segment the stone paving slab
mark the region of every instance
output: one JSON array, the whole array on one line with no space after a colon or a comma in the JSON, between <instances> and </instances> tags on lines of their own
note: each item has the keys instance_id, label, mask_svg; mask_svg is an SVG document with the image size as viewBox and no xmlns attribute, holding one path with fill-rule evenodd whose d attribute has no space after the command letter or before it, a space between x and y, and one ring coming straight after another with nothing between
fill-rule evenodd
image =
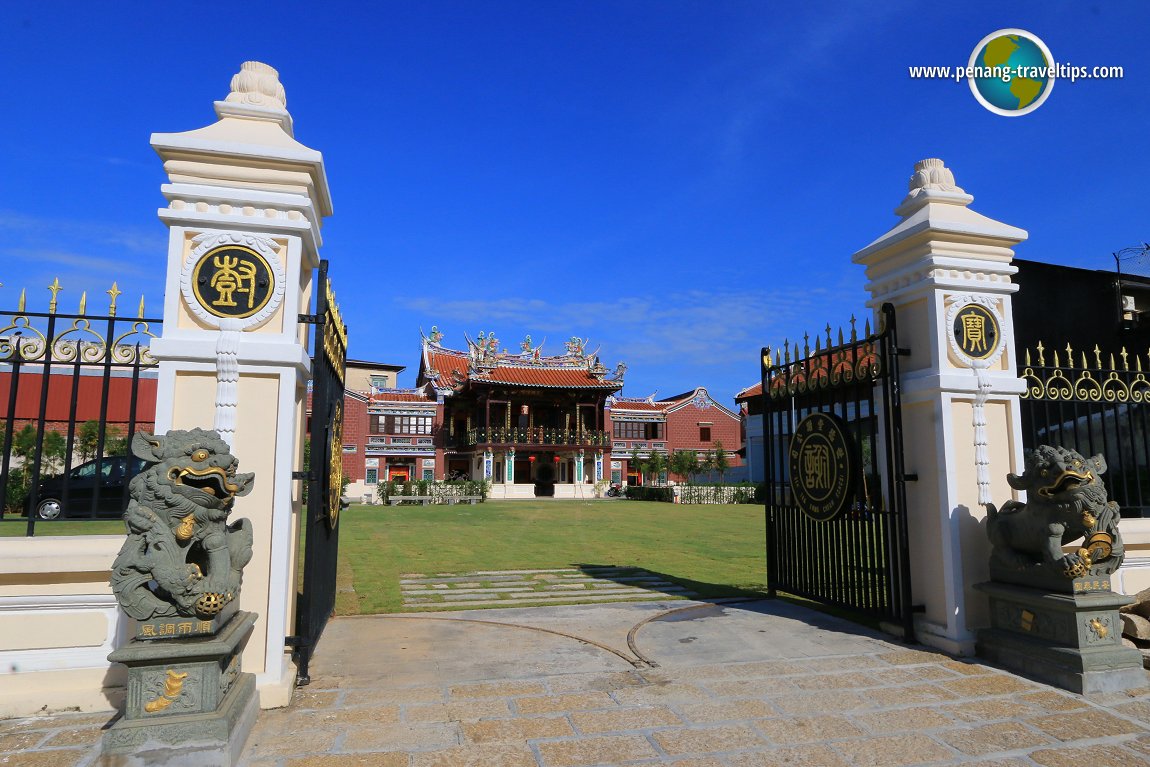
<instances>
[{"instance_id":1,"label":"stone paving slab","mask_svg":"<svg viewBox=\"0 0 1150 767\"><path fill-rule=\"evenodd\" d=\"M658 602L494 610L468 614L403 615L333 620L312 663L313 684L297 691L290 708L261 712L240 767L582 767L670 765L677 767L887 767L893 765L1008 765L1020 767L1128 767L1150 763L1150 688L1086 698L1032 682L984 664L905 645L836 619L779 602L715 605ZM4 767L93 767L104 714L0 721L0 764ZM635 645L659 667L635 667L624 660L628 628L660 615L635 632Z\"/></svg>"},{"instance_id":2,"label":"stone paving slab","mask_svg":"<svg viewBox=\"0 0 1150 767\"><path fill-rule=\"evenodd\" d=\"M488 571L431 574L405 573L399 578L403 607L415 611L443 609L446 604L455 609L499 607L501 600L520 600L524 603L543 604L595 603L615 599L628 600L657 598L661 596L691 598L697 596L694 592L641 569L624 567L587 567Z\"/></svg>"}]
</instances>

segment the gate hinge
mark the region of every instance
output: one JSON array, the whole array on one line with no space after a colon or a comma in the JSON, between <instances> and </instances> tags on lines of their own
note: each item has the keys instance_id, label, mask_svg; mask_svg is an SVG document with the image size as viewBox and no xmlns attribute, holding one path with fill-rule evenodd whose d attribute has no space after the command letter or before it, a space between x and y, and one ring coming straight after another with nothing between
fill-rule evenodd
<instances>
[{"instance_id":1,"label":"gate hinge","mask_svg":"<svg viewBox=\"0 0 1150 767\"><path fill-rule=\"evenodd\" d=\"M902 481L907 482L905 481L918 482L919 478L917 473L904 473L902 476Z\"/></svg>"},{"instance_id":2,"label":"gate hinge","mask_svg":"<svg viewBox=\"0 0 1150 767\"><path fill-rule=\"evenodd\" d=\"M284 639L284 644L286 647L290 647L294 649L299 646L302 642L300 637L296 636L286 636Z\"/></svg>"},{"instance_id":3,"label":"gate hinge","mask_svg":"<svg viewBox=\"0 0 1150 767\"><path fill-rule=\"evenodd\" d=\"M896 352L898 356L911 356L911 349L906 347L897 347Z\"/></svg>"},{"instance_id":4,"label":"gate hinge","mask_svg":"<svg viewBox=\"0 0 1150 767\"><path fill-rule=\"evenodd\" d=\"M318 315L308 314L299 314L297 318L297 322L308 324L317 324L321 321Z\"/></svg>"},{"instance_id":5,"label":"gate hinge","mask_svg":"<svg viewBox=\"0 0 1150 767\"><path fill-rule=\"evenodd\" d=\"M293 480L305 480L310 481L311 475L309 471L293 471L291 478Z\"/></svg>"}]
</instances>

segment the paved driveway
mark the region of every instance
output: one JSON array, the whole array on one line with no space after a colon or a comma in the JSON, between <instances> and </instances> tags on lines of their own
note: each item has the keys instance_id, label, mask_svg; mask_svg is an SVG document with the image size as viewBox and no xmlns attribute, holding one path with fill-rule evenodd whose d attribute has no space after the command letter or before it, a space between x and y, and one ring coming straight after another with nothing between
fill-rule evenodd
<instances>
[{"instance_id":1,"label":"paved driveway","mask_svg":"<svg viewBox=\"0 0 1150 767\"><path fill-rule=\"evenodd\" d=\"M570 767L590 765L677 765L681 767L743 767L773 765L907 765L911 764L1118 765L1150 764L1150 690L1089 700L985 666L911 648L837 619L780 601L714 605L672 601L337 619L330 625L313 662L313 684L300 693L290 709L263 713L246 754L246 767L338 767L361 765L392 767Z\"/></svg>"},{"instance_id":2,"label":"paved driveway","mask_svg":"<svg viewBox=\"0 0 1150 767\"><path fill-rule=\"evenodd\" d=\"M290 708L262 712L243 757L243 767L587 767L594 765L670 765L698 767L951 765L955 764L1120 767L1150 763L1150 689L1085 699L982 665L908 647L845 622L783 602L713 604L667 601L345 618L331 622L312 662L312 685L298 691ZM107 715L0 721L0 767L87 767L97 763L97 742Z\"/></svg>"}]
</instances>

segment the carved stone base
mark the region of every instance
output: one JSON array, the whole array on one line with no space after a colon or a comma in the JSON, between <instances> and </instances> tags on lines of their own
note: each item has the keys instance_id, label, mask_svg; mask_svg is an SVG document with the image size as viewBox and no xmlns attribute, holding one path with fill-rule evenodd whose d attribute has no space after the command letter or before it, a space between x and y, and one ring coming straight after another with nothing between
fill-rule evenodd
<instances>
[{"instance_id":1,"label":"carved stone base","mask_svg":"<svg viewBox=\"0 0 1150 767\"><path fill-rule=\"evenodd\" d=\"M1131 601L1129 597L1109 591L1054 594L1044 590L992 581L976 584L975 588L989 595L992 627L978 632L977 654L1021 675L1081 694L1113 692L1144 686L1148 681L1138 651L1122 645L1118 608Z\"/></svg>"},{"instance_id":2,"label":"carved stone base","mask_svg":"<svg viewBox=\"0 0 1150 767\"><path fill-rule=\"evenodd\" d=\"M103 734L103 765L110 767L133 767L158 764L166 767L235 766L260 709L253 675L239 672L239 656L251 634L257 615L239 611L216 637L170 640L165 642L135 641L109 655L109 660L129 666L125 715Z\"/></svg>"}]
</instances>

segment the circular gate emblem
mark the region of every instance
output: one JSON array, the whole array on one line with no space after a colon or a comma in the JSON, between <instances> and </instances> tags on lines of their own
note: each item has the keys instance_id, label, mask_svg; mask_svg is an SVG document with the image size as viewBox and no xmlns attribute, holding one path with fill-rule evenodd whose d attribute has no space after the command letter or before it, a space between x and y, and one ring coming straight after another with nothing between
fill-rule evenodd
<instances>
[{"instance_id":1,"label":"circular gate emblem","mask_svg":"<svg viewBox=\"0 0 1150 767\"><path fill-rule=\"evenodd\" d=\"M341 506L343 469L342 433L343 423L343 405L341 400L336 400L334 404L331 426L329 433L329 465L327 511L329 525L333 530L337 525Z\"/></svg>"},{"instance_id":2,"label":"circular gate emblem","mask_svg":"<svg viewBox=\"0 0 1150 767\"><path fill-rule=\"evenodd\" d=\"M239 245L223 245L211 249L202 255L192 268L191 284L196 300L203 309L218 317L244 319L259 313L268 303L272 296L276 281L273 269L265 257L253 249Z\"/></svg>"},{"instance_id":3,"label":"circular gate emblem","mask_svg":"<svg viewBox=\"0 0 1150 767\"><path fill-rule=\"evenodd\" d=\"M808 516L817 521L828 521L840 514L848 503L856 483L853 438L842 419L826 413L813 413L800 421L790 442L789 463L792 490L796 505Z\"/></svg>"},{"instance_id":4,"label":"circular gate emblem","mask_svg":"<svg viewBox=\"0 0 1150 767\"><path fill-rule=\"evenodd\" d=\"M962 307L954 316L952 327L953 341L957 350L972 360L987 360L998 351L999 339L1001 335L999 324L996 316L988 307L975 303L971 303Z\"/></svg>"}]
</instances>

